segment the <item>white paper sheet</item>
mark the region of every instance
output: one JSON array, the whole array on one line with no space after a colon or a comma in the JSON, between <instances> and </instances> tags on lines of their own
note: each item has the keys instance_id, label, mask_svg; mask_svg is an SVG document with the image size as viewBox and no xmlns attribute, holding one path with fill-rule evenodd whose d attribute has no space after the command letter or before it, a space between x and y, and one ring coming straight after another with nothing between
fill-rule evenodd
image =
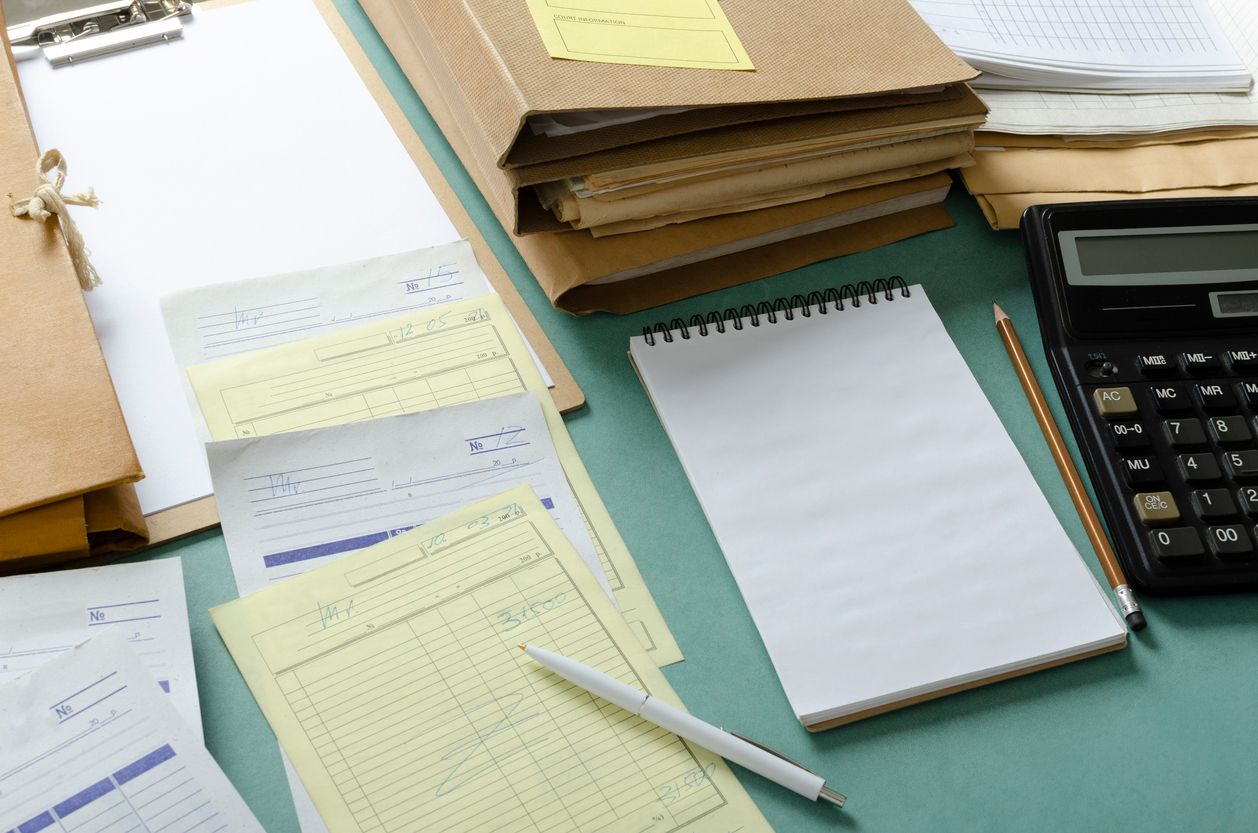
<instances>
[{"instance_id":1,"label":"white paper sheet","mask_svg":"<svg viewBox=\"0 0 1258 833\"><path fill-rule=\"evenodd\" d=\"M493 288L478 265L469 242L462 240L450 244L300 272L217 284L176 292L161 299L162 313L187 401L203 443L212 439L185 373L188 367L211 360L299 340L319 334L491 292ZM549 388L554 384L530 345L534 363Z\"/></svg>"},{"instance_id":2,"label":"white paper sheet","mask_svg":"<svg viewBox=\"0 0 1258 833\"><path fill-rule=\"evenodd\" d=\"M198 739L203 735L181 560L170 558L143 562L0 578L0 685L37 668L100 632L113 629L123 634Z\"/></svg>"},{"instance_id":3,"label":"white paper sheet","mask_svg":"<svg viewBox=\"0 0 1258 833\"><path fill-rule=\"evenodd\" d=\"M337 557L391 538L433 519L522 483L531 485L612 601L614 596L561 465L535 392L525 392L438 409L304 431L211 443L207 447L219 511L239 592L244 596L290 576L305 573Z\"/></svg>"},{"instance_id":4,"label":"white paper sheet","mask_svg":"<svg viewBox=\"0 0 1258 833\"><path fill-rule=\"evenodd\" d=\"M796 714L810 724L1123 641L1125 627L1064 531L919 285L903 296L790 317L699 335L631 339L631 353L733 573Z\"/></svg>"},{"instance_id":5,"label":"white paper sheet","mask_svg":"<svg viewBox=\"0 0 1258 833\"><path fill-rule=\"evenodd\" d=\"M1206 0L1107 0L1103 3L1081 3L1076 0L910 0L915 9L949 47L986 74L973 84L1027 89L1192 90L1247 90L1253 80L1220 27Z\"/></svg>"},{"instance_id":6,"label":"white paper sheet","mask_svg":"<svg viewBox=\"0 0 1258 833\"><path fill-rule=\"evenodd\" d=\"M1247 93L1203 93L1112 95L1026 91L981 90L980 95L991 109L984 130L1022 134L1057 134L1074 135L1159 133L1214 126L1258 126L1258 85ZM1258 75L1258 4L1251 0L1208 0L1223 31L1252 74Z\"/></svg>"},{"instance_id":7,"label":"white paper sheet","mask_svg":"<svg viewBox=\"0 0 1258 833\"><path fill-rule=\"evenodd\" d=\"M120 632L111 629L0 688L0 829L34 833L141 831L169 833L265 833L204 747L183 722Z\"/></svg>"},{"instance_id":8,"label":"white paper sheet","mask_svg":"<svg viewBox=\"0 0 1258 833\"><path fill-rule=\"evenodd\" d=\"M166 338L157 298L178 289L347 262L453 241L459 235L310 0L255 0L194 12L182 39L55 70L41 59L21 63L21 79L40 148L60 148L69 163L68 192L93 186L104 203L97 209L71 208L105 284L86 296L146 478L137 487L146 514L207 495L211 489L194 423L180 393L181 381Z\"/></svg>"}]
</instances>

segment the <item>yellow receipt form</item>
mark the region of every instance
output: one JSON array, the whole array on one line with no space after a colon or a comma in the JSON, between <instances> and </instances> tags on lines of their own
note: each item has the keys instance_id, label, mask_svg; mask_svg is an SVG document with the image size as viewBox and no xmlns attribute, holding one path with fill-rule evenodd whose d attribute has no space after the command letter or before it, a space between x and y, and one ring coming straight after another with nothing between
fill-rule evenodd
<instances>
[{"instance_id":1,"label":"yellow receipt form","mask_svg":"<svg viewBox=\"0 0 1258 833\"><path fill-rule=\"evenodd\" d=\"M577 833L766 833L772 830L722 760L556 677L527 658L515 646L525 642L554 649L679 706L677 698L530 487L523 486L211 611L212 617L240 670L332 833L409 830Z\"/></svg>"},{"instance_id":2,"label":"yellow receipt form","mask_svg":"<svg viewBox=\"0 0 1258 833\"><path fill-rule=\"evenodd\" d=\"M659 666L682 660L679 649L588 474L523 339L498 295L489 294L357 327L190 367L188 375L213 440L260 436L421 411L528 390L537 392L557 453L621 611Z\"/></svg>"},{"instance_id":3,"label":"yellow receipt form","mask_svg":"<svg viewBox=\"0 0 1258 833\"><path fill-rule=\"evenodd\" d=\"M753 64L717 0L527 0L530 11L550 55L554 58L608 63L732 70L754 70Z\"/></svg>"}]
</instances>

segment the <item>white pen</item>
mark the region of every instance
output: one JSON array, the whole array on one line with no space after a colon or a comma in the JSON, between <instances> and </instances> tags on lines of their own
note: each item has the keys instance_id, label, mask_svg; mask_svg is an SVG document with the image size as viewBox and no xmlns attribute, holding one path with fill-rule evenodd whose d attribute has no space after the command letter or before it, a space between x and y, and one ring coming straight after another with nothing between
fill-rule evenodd
<instances>
[{"instance_id":1,"label":"white pen","mask_svg":"<svg viewBox=\"0 0 1258 833\"><path fill-rule=\"evenodd\" d=\"M572 683L658 726L717 754L724 758L783 786L813 801L823 800L842 808L847 798L825 785L825 780L798 764L766 748L700 720L681 710L590 667L561 655L532 646L521 644L519 648L539 664Z\"/></svg>"}]
</instances>

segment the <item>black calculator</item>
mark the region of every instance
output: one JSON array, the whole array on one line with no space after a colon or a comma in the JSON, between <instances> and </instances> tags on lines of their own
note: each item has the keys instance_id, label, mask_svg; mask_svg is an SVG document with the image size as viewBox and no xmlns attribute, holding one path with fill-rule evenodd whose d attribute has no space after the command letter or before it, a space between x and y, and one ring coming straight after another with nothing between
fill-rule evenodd
<instances>
[{"instance_id":1,"label":"black calculator","mask_svg":"<svg viewBox=\"0 0 1258 833\"><path fill-rule=\"evenodd\" d=\"M1022 231L1041 331L1051 370L1082 453L1114 545L1131 583L1148 592L1187 593L1258 588L1258 198L1222 198L1107 202L1034 206L1023 216Z\"/></svg>"}]
</instances>

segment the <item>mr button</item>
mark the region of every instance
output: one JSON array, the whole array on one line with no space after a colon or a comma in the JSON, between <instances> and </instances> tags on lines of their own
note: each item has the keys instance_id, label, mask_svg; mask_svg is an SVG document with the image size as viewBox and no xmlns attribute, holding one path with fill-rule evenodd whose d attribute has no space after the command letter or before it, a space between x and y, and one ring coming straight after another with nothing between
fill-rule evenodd
<instances>
[{"instance_id":1,"label":"mr button","mask_svg":"<svg viewBox=\"0 0 1258 833\"><path fill-rule=\"evenodd\" d=\"M1100 388L1093 390L1093 397L1098 413L1108 419L1120 418L1135 415L1138 411L1137 405L1130 388L1125 387Z\"/></svg>"}]
</instances>

